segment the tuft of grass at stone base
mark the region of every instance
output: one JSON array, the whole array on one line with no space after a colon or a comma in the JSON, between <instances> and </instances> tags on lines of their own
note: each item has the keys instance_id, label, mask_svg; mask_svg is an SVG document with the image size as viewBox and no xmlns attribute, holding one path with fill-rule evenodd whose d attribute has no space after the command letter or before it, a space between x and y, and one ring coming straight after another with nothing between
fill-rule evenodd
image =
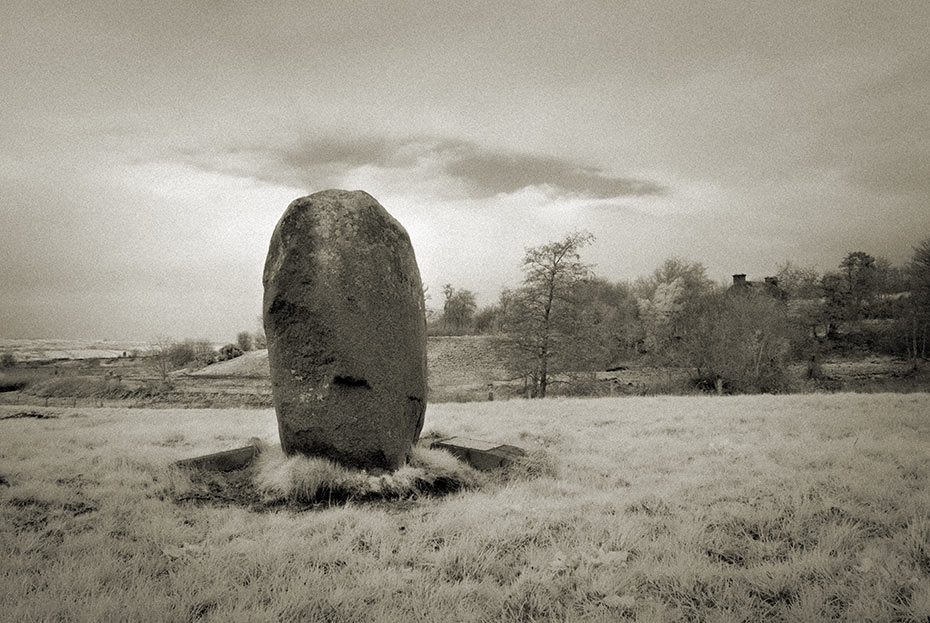
<instances>
[{"instance_id":1,"label":"tuft of grass at stone base","mask_svg":"<svg viewBox=\"0 0 930 623\"><path fill-rule=\"evenodd\" d=\"M446 452L418 446L413 449L409 463L394 472L376 475L360 470L345 467L328 459L296 455L287 457L278 445L259 455L254 468L254 483L264 503L270 505L286 503L313 504L326 501L333 502L412 498L417 496L442 494L478 486L482 479L478 472Z\"/></svg>"},{"instance_id":2,"label":"tuft of grass at stone base","mask_svg":"<svg viewBox=\"0 0 930 623\"><path fill-rule=\"evenodd\" d=\"M286 456L278 444L265 449L252 464L242 469L225 472L193 469L170 470L166 494L175 501L219 505L233 504L258 511L285 507L292 510L357 502L408 500L424 497L436 497L489 484L554 476L554 463L544 450L536 449L504 468L487 473L478 471L444 450L430 449L428 441L422 441L413 449L409 463L395 472L374 474L363 470L348 468L328 459L298 455Z\"/></svg>"}]
</instances>

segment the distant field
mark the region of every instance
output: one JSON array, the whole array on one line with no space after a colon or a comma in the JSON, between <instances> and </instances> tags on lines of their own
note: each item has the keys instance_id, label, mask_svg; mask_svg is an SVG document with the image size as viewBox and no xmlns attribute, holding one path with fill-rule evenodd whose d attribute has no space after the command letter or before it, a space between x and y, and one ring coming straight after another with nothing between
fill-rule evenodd
<instances>
[{"instance_id":1,"label":"distant field","mask_svg":"<svg viewBox=\"0 0 930 623\"><path fill-rule=\"evenodd\" d=\"M125 350L105 357L93 348L113 343L73 342L42 340L0 340L0 352L12 352L19 363L11 368L0 368L0 404L28 404L49 406L218 407L271 407L272 399L267 351L260 350L198 369L172 371L169 386L165 386L145 357L116 357ZM432 336L427 343L429 401L435 403L498 400L522 396L525 389L522 380L507 371L495 336ZM796 363L788 368L789 391L797 393L827 391L901 392L930 391L930 367L916 373L909 361L883 356L866 356L855 359L826 359L821 362L822 377L814 383L805 379L806 364ZM688 381L688 369L652 367L641 360L584 377L581 384L564 384L565 376L554 376L550 392L584 396L681 394L698 392ZM36 354L65 356L58 360L43 359ZM2 345L16 342L19 347L4 351Z\"/></svg>"},{"instance_id":2,"label":"distant field","mask_svg":"<svg viewBox=\"0 0 930 623\"><path fill-rule=\"evenodd\" d=\"M927 621L930 616L930 393L721 397L667 397L495 402L430 405L426 431L498 441L545 453L555 467L555 475L492 477L477 489L441 497L323 507L307 512L261 512L170 501L184 477L166 467L173 460L242 445L252 435L274 443L277 433L272 410L0 408L0 547L5 579L0 584L0 620L135 621L562 621Z\"/></svg>"},{"instance_id":3,"label":"distant field","mask_svg":"<svg viewBox=\"0 0 930 623\"><path fill-rule=\"evenodd\" d=\"M0 369L0 404L22 404L88 406L130 406L174 406L205 407L272 406L267 350L252 351L234 359L217 363L195 370L180 370L170 373L170 388L161 387L156 396L137 391L140 387L161 385L156 373L145 357L121 357L123 351L130 355L134 350L101 350L102 343L54 340L0 340L0 352L11 352L20 364L12 369ZM430 401L438 402L488 399L488 383L500 384L510 379L493 347L494 338L487 336L429 337L427 349ZM52 376L81 378L71 383L56 382L51 388L47 379ZM23 391L12 391L20 385L46 380L44 386ZM116 379L128 397L117 401L112 383ZM497 398L510 394L498 388ZM145 352L150 346L143 345L135 352Z\"/></svg>"},{"instance_id":4,"label":"distant field","mask_svg":"<svg viewBox=\"0 0 930 623\"><path fill-rule=\"evenodd\" d=\"M21 339L12 339L0 338L0 353L6 352L13 353L19 361L27 361L63 359L114 358L137 351L146 351L152 346L146 342L136 342L96 340Z\"/></svg>"}]
</instances>

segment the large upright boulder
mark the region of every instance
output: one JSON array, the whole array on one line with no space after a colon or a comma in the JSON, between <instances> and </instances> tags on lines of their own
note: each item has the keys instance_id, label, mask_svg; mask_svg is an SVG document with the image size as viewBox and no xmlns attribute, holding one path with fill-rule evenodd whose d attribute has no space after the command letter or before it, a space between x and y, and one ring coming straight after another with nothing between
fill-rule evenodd
<instances>
[{"instance_id":1,"label":"large upright boulder","mask_svg":"<svg viewBox=\"0 0 930 623\"><path fill-rule=\"evenodd\" d=\"M426 403L426 334L423 293L419 271L407 232L373 197L362 191L326 190L291 202L273 233L263 275L264 292L263 311L274 400L283 451L328 457L351 467L393 470L403 465L423 426Z\"/></svg>"}]
</instances>

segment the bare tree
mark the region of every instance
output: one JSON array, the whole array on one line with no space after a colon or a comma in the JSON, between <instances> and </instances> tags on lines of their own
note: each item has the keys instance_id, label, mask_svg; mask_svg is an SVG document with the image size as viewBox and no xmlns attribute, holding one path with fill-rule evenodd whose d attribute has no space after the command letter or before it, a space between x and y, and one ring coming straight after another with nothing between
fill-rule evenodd
<instances>
[{"instance_id":1,"label":"bare tree","mask_svg":"<svg viewBox=\"0 0 930 623\"><path fill-rule=\"evenodd\" d=\"M523 262L524 278L522 288L502 294L501 307L505 314L505 327L509 336L512 366L533 384L529 391L533 397L544 398L551 380L554 361L567 362L578 341L577 337L581 328L579 310L574 296L577 286L590 276L590 266L581 262L579 250L595 239L589 232L575 232L558 241L527 249Z\"/></svg>"},{"instance_id":2,"label":"bare tree","mask_svg":"<svg viewBox=\"0 0 930 623\"><path fill-rule=\"evenodd\" d=\"M152 348L147 352L146 361L148 365L162 383L167 384L169 379L169 374L172 370L172 352L174 344L173 340L165 336L160 335L154 337L152 341Z\"/></svg>"},{"instance_id":3,"label":"bare tree","mask_svg":"<svg viewBox=\"0 0 930 623\"><path fill-rule=\"evenodd\" d=\"M779 286L791 300L803 300L818 299L823 295L820 286L821 274L816 268L799 266L787 260L777 267L776 277Z\"/></svg>"},{"instance_id":4,"label":"bare tree","mask_svg":"<svg viewBox=\"0 0 930 623\"><path fill-rule=\"evenodd\" d=\"M638 279L633 288L639 298L652 299L655 292L661 285L675 283L680 290L683 299L693 299L708 293L714 289L714 284L706 275L706 268L699 262L693 262L677 257L672 257L665 260L662 265L655 269L650 277Z\"/></svg>"},{"instance_id":5,"label":"bare tree","mask_svg":"<svg viewBox=\"0 0 930 623\"><path fill-rule=\"evenodd\" d=\"M911 291L907 307L907 314L909 323L908 351L916 368L918 359L927 359L927 339L930 332L930 238L925 238L918 246L914 248L912 258L908 265L907 270L910 280Z\"/></svg>"}]
</instances>

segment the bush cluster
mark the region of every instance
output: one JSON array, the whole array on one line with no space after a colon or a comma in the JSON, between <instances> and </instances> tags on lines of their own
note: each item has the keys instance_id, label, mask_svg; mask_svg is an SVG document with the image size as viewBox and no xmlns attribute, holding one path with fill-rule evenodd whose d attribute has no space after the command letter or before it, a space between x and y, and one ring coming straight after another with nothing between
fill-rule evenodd
<instances>
[{"instance_id":1,"label":"bush cluster","mask_svg":"<svg viewBox=\"0 0 930 623\"><path fill-rule=\"evenodd\" d=\"M786 307L781 301L763 293L749 292L718 292L700 298L692 302L683 317L683 324L675 350L684 364L692 370L692 382L696 388L706 391L725 391L729 393L770 393L787 389L786 369L790 359L795 331L789 319Z\"/></svg>"},{"instance_id":2,"label":"bush cluster","mask_svg":"<svg viewBox=\"0 0 930 623\"><path fill-rule=\"evenodd\" d=\"M218 361L226 361L240 356L244 354L242 349L238 346L234 344L227 344L220 349L217 358Z\"/></svg>"},{"instance_id":3,"label":"bush cluster","mask_svg":"<svg viewBox=\"0 0 930 623\"><path fill-rule=\"evenodd\" d=\"M181 342L176 342L168 346L167 351L167 356L171 369L178 369L191 366L192 363L196 366L204 366L217 361L217 354L209 341L188 339Z\"/></svg>"},{"instance_id":4,"label":"bush cluster","mask_svg":"<svg viewBox=\"0 0 930 623\"><path fill-rule=\"evenodd\" d=\"M29 385L29 379L25 377L9 375L3 374L5 375L0 376L0 392L9 392L22 390Z\"/></svg>"}]
</instances>

